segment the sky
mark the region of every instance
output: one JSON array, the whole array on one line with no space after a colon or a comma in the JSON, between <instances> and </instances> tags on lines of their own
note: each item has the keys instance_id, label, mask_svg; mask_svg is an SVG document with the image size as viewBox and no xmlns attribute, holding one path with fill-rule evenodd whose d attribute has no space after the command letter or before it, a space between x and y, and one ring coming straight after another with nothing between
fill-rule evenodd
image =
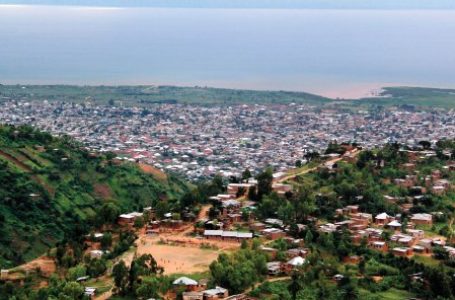
<instances>
[{"instance_id":1,"label":"sky","mask_svg":"<svg viewBox=\"0 0 455 300\"><path fill-rule=\"evenodd\" d=\"M0 4L14 4L43 5L70 5L91 6L136 7L184 7L193 8L283 8L346 9L455 9L455 0L0 0Z\"/></svg>"}]
</instances>

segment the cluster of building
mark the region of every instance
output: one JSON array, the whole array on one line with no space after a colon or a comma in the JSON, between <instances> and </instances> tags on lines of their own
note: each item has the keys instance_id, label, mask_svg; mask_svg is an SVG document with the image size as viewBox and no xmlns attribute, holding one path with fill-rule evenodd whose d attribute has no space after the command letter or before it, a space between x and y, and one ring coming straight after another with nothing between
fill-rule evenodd
<instances>
[{"instance_id":1,"label":"cluster of building","mask_svg":"<svg viewBox=\"0 0 455 300\"><path fill-rule=\"evenodd\" d=\"M427 236L424 230L415 228L419 225L433 225L433 214L423 213L417 213L409 215L409 222L403 224L401 221L401 214L392 216L384 212L373 217L373 214L359 212L359 207L356 205L351 205L341 209L337 210L337 214L342 216L346 219L339 222L323 224L319 226L319 231L323 233L331 233L336 231L347 230L351 233L351 238L354 243L359 244L364 240L371 249L384 252L389 251L398 256L411 256L415 253L423 254L427 254L431 253L434 246L445 246L445 239L440 237L431 237Z\"/></svg>"},{"instance_id":2,"label":"cluster of building","mask_svg":"<svg viewBox=\"0 0 455 300\"><path fill-rule=\"evenodd\" d=\"M302 160L309 151L324 151L330 141L356 141L368 148L391 141L397 141L412 144L422 139L429 140L436 140L453 135L455 131L455 112L434 110L413 112L397 109L359 111L295 104L284 104L216 106L207 106L172 104L153 105L147 108L131 107L100 106L89 102L77 104L71 103L39 101L25 102L12 99L0 103L0 123L19 124L30 124L44 130L57 134L67 134L86 144L90 150L116 152L120 160L142 161L161 169L178 172L192 179L209 176L218 173L229 175L238 175L240 171L249 168L252 172L260 170L269 165L273 166L278 170L283 170L295 165L296 160Z\"/></svg>"},{"instance_id":3,"label":"cluster of building","mask_svg":"<svg viewBox=\"0 0 455 300\"><path fill-rule=\"evenodd\" d=\"M173 281L174 290L183 290L182 297L183 300L209 300L228 299L229 294L228 290L224 288L216 286L216 287L211 289L207 289L207 280L200 280L199 282L193 279L186 277L180 277Z\"/></svg>"},{"instance_id":4,"label":"cluster of building","mask_svg":"<svg viewBox=\"0 0 455 300\"><path fill-rule=\"evenodd\" d=\"M436 155L435 151L418 151L402 150L407 153L409 162L402 165L402 169L407 173L403 178L394 178L392 183L403 189L408 190L410 196L404 197L400 197L385 195L384 197L387 202L398 204L403 212L408 213L414 206L424 202L428 198L434 196L440 196L446 194L454 187L448 178L443 178L443 173L447 173L455 171L455 162L449 161L441 170L437 169L432 170L431 174L424 176L415 168L419 161ZM445 153L449 156L451 154Z\"/></svg>"},{"instance_id":5,"label":"cluster of building","mask_svg":"<svg viewBox=\"0 0 455 300\"><path fill-rule=\"evenodd\" d=\"M390 251L394 254L400 256L411 256L415 254L431 254L433 247L443 247L448 252L450 257L455 257L455 248L445 246L446 242L445 238L440 237L428 236L425 231L415 227L424 226L431 227L435 218L441 217L442 212L423 213L409 213L413 206L427 197L438 195L448 192L452 187L450 181L441 177L441 171L436 169L431 172L431 175L425 176L419 176L414 163L407 163L402 167L413 175L407 175L403 178L393 180L393 183L410 190L413 196L401 197L384 196L385 200L392 203L398 204L398 200L402 211L410 214L406 219L406 223L402 222L402 214L390 215L385 212L375 215L359 211L359 205L350 205L336 210L336 214L344 219L343 221L323 224L319 226L319 230L324 233L328 233L346 229L351 233L352 240L356 243L360 243L364 238L371 249L385 252ZM442 168L452 171L455 170L455 164L450 162ZM423 186L415 184L424 182Z\"/></svg>"}]
</instances>

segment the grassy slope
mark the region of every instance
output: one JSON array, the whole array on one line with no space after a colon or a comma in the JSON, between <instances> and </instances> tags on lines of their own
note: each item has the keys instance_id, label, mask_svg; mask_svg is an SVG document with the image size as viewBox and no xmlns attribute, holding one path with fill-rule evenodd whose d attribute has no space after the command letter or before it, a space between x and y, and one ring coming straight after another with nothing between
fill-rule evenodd
<instances>
[{"instance_id":1,"label":"grassy slope","mask_svg":"<svg viewBox=\"0 0 455 300\"><path fill-rule=\"evenodd\" d=\"M43 253L50 246L75 230L77 225L85 226L94 219L97 210L107 201L113 201L124 212L155 204L160 199L175 199L187 189L187 184L169 175L166 180L159 180L141 171L135 164L112 165L103 157L91 157L70 140L55 139L26 129L15 135L13 127L0 127L0 266L6 266L27 260ZM38 144L44 146L46 150L42 151L35 150ZM40 196L31 197L32 193ZM62 157L69 158L63 162Z\"/></svg>"},{"instance_id":2,"label":"grassy slope","mask_svg":"<svg viewBox=\"0 0 455 300\"><path fill-rule=\"evenodd\" d=\"M25 87L18 85L0 85L0 100L4 97L16 99L25 99L30 100L34 99L49 100L84 101L90 97L100 103L108 103L111 99L118 102L137 104L144 105L157 102L213 104L256 103L290 103L292 102L320 104L331 100L327 98L303 92L267 91L239 90L196 87L183 87L161 86L157 87L149 86L76 86L60 85L48 86L44 85L38 86L32 86L30 85Z\"/></svg>"},{"instance_id":3,"label":"grassy slope","mask_svg":"<svg viewBox=\"0 0 455 300\"><path fill-rule=\"evenodd\" d=\"M366 104L396 105L404 105L404 104L427 107L455 108L455 90L453 89L420 88L416 87L387 87L382 94L386 98L372 98L359 100L359 103Z\"/></svg>"}]
</instances>

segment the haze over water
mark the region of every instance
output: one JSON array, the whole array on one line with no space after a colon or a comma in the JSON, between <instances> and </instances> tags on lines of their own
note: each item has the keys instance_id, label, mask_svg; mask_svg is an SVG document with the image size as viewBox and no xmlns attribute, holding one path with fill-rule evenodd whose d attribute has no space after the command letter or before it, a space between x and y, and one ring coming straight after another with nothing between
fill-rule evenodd
<instances>
[{"instance_id":1,"label":"haze over water","mask_svg":"<svg viewBox=\"0 0 455 300\"><path fill-rule=\"evenodd\" d=\"M129 8L111 8L44 6L0 6L0 83L135 84L167 84L259 89L274 89L307 91L335 97L356 97L366 95L371 89L389 85L433 86L455 88L455 10L339 10L275 9Z\"/></svg>"}]
</instances>

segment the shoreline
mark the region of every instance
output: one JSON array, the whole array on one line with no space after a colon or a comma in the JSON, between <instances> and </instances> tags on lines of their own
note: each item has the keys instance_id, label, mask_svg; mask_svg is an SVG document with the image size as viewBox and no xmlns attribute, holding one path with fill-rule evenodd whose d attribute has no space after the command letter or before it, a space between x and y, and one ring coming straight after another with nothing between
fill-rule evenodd
<instances>
[{"instance_id":1,"label":"shoreline","mask_svg":"<svg viewBox=\"0 0 455 300\"><path fill-rule=\"evenodd\" d=\"M18 82L0 81L0 86L64 86L87 87L154 87L165 86L179 88L198 88L236 90L259 92L279 92L304 93L322 97L337 101L360 100L370 98L387 98L380 94L388 88L395 87L424 88L437 89L455 89L455 87L451 87L431 86L393 83L361 84L348 86L340 88L329 88L323 89L319 88L287 89L269 89L251 86L216 85L190 84L184 83L178 84L174 83L156 82L138 82L134 83L128 82L101 82L93 83L59 82L38 82L28 81Z\"/></svg>"}]
</instances>

